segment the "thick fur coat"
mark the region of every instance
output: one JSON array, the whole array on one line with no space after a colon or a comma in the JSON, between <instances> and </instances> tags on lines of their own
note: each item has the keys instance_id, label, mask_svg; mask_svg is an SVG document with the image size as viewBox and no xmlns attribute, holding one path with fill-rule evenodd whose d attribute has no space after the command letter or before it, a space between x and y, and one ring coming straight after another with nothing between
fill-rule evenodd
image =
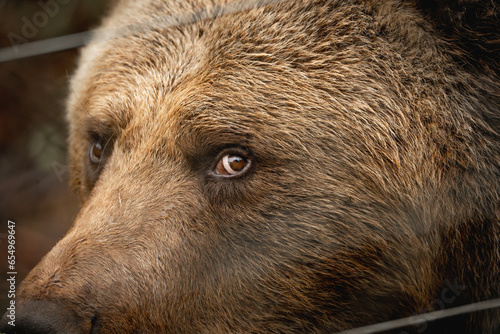
<instances>
[{"instance_id":1,"label":"thick fur coat","mask_svg":"<svg viewBox=\"0 0 500 334\"><path fill-rule=\"evenodd\" d=\"M327 333L500 297L500 186L500 106L498 4L492 1L427 1L297 0L276 2L237 12L223 13L224 4L205 1L119 1L90 45L83 50L79 68L72 79L69 108L72 184L82 201L82 209L70 231L31 273L20 288L17 330L35 333ZM408 327L405 332L448 333L486 333L499 326L500 311L490 310ZM241 156L248 168L232 178L214 172L226 156ZM187 23L146 26L167 16L180 18L185 13L196 13Z\"/></svg>"}]
</instances>

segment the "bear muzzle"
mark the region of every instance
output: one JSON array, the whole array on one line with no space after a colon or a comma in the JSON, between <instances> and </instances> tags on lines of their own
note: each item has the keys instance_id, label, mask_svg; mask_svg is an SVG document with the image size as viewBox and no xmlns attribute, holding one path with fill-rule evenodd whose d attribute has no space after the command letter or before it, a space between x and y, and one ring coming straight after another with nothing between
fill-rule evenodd
<instances>
[{"instance_id":1,"label":"bear muzzle","mask_svg":"<svg viewBox=\"0 0 500 334\"><path fill-rule=\"evenodd\" d=\"M23 300L17 305L14 312L8 310L4 315L0 321L0 332L4 333L31 334L87 333L91 333L92 329L93 318L85 319L79 316L69 308L58 302L39 300Z\"/></svg>"}]
</instances>

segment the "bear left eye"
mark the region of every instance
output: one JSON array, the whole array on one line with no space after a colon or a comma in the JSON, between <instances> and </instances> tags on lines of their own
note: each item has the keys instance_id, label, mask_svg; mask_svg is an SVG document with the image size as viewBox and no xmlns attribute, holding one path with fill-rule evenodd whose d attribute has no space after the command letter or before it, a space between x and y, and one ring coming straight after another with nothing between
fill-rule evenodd
<instances>
[{"instance_id":1,"label":"bear left eye","mask_svg":"<svg viewBox=\"0 0 500 334\"><path fill-rule=\"evenodd\" d=\"M107 137L109 136L104 137L95 133L91 133L90 140L90 145L88 153L88 158L91 164L91 168L94 170L100 170L104 165L111 152L113 142L112 141L112 137Z\"/></svg>"},{"instance_id":2,"label":"bear left eye","mask_svg":"<svg viewBox=\"0 0 500 334\"><path fill-rule=\"evenodd\" d=\"M213 173L219 176L231 177L235 176L240 175L247 171L251 163L251 160L241 155L227 154L222 157L218 162Z\"/></svg>"},{"instance_id":3,"label":"bear left eye","mask_svg":"<svg viewBox=\"0 0 500 334\"><path fill-rule=\"evenodd\" d=\"M101 141L96 141L91 145L89 155L91 162L97 164L101 162L103 154L104 149L102 145Z\"/></svg>"}]
</instances>

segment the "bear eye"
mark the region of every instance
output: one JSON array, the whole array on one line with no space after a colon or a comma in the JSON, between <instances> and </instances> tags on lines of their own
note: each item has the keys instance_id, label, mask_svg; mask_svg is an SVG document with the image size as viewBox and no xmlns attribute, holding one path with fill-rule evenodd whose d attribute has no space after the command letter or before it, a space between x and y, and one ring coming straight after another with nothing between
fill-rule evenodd
<instances>
[{"instance_id":1,"label":"bear eye","mask_svg":"<svg viewBox=\"0 0 500 334\"><path fill-rule=\"evenodd\" d=\"M109 135L102 136L94 132L89 132L88 142L89 142L88 150L88 154L86 160L86 181L89 188L92 188L98 179L101 172L105 166L107 161L109 158L113 148L113 137Z\"/></svg>"},{"instance_id":2,"label":"bear eye","mask_svg":"<svg viewBox=\"0 0 500 334\"><path fill-rule=\"evenodd\" d=\"M95 142L91 145L89 155L91 162L97 164L101 162L104 150L101 142L100 140Z\"/></svg>"},{"instance_id":3,"label":"bear eye","mask_svg":"<svg viewBox=\"0 0 500 334\"><path fill-rule=\"evenodd\" d=\"M214 173L215 175L229 177L240 175L247 171L250 165L251 160L241 155L227 154L222 157L218 162L215 168Z\"/></svg>"}]
</instances>

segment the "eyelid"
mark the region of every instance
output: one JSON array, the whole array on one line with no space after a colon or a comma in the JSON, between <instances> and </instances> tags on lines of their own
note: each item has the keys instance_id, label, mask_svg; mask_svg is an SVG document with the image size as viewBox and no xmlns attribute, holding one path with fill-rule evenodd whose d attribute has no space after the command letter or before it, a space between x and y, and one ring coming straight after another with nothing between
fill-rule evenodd
<instances>
[{"instance_id":1,"label":"eyelid","mask_svg":"<svg viewBox=\"0 0 500 334\"><path fill-rule=\"evenodd\" d=\"M87 134L87 138L88 142L92 143L99 142L102 144L103 144L104 138L102 135L95 131L88 131Z\"/></svg>"},{"instance_id":2,"label":"eyelid","mask_svg":"<svg viewBox=\"0 0 500 334\"><path fill-rule=\"evenodd\" d=\"M86 136L89 141L96 140L101 137L104 140L111 137L115 137L117 129L113 125L113 124L108 122L104 120L100 120L94 117L90 117L85 119L83 127L81 128L85 133Z\"/></svg>"},{"instance_id":3,"label":"eyelid","mask_svg":"<svg viewBox=\"0 0 500 334\"><path fill-rule=\"evenodd\" d=\"M228 146L218 150L218 154L216 156L216 161L220 161L219 160L226 155L240 155L248 159L253 159L254 156L253 151L245 146Z\"/></svg>"},{"instance_id":4,"label":"eyelid","mask_svg":"<svg viewBox=\"0 0 500 334\"><path fill-rule=\"evenodd\" d=\"M104 151L108 147L111 142L113 142L114 137L110 134L109 133L101 134L96 131L90 131L87 133L88 137L88 142L92 144L98 142L102 145Z\"/></svg>"}]
</instances>

